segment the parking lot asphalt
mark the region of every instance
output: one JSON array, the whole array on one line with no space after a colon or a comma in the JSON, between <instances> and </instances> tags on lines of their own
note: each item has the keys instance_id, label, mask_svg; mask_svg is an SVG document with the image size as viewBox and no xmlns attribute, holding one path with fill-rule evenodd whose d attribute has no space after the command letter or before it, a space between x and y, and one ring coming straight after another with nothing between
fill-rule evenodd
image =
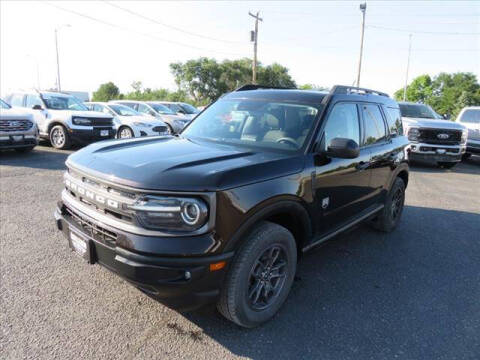
<instances>
[{"instance_id":1,"label":"parking lot asphalt","mask_svg":"<svg viewBox=\"0 0 480 360\"><path fill-rule=\"evenodd\" d=\"M154 301L102 267L88 265L70 251L66 241L54 225L53 212L61 190L64 162L69 153L41 145L29 154L0 153L0 229L1 311L0 358L75 359L79 358L126 359L225 359L229 358L282 359L306 358L327 359L478 359L480 355L480 158L476 157L449 170L426 166L412 166L403 217L398 228L391 234L378 233L363 225L339 236L308 254L299 265L297 277L288 300L278 315L264 326L251 330L242 329L222 318L212 307L188 314L179 314Z\"/></svg>"}]
</instances>

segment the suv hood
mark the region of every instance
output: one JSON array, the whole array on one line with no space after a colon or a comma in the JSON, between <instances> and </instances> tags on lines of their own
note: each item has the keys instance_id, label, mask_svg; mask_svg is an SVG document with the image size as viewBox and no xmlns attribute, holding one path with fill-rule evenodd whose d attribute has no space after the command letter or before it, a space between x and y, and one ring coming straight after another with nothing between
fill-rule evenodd
<instances>
[{"instance_id":1,"label":"suv hood","mask_svg":"<svg viewBox=\"0 0 480 360\"><path fill-rule=\"evenodd\" d=\"M69 110L58 110L48 109L47 111L53 115L51 116L58 116L62 118L67 118L71 116L74 116L90 118L94 117L95 118L107 118L111 119L113 117L109 115L102 112L95 111L91 111Z\"/></svg>"},{"instance_id":2,"label":"suv hood","mask_svg":"<svg viewBox=\"0 0 480 360\"><path fill-rule=\"evenodd\" d=\"M0 119L5 120L23 120L27 119L28 120L33 121L33 117L32 114L21 109L17 108L3 109L4 108L0 109Z\"/></svg>"},{"instance_id":3,"label":"suv hood","mask_svg":"<svg viewBox=\"0 0 480 360\"><path fill-rule=\"evenodd\" d=\"M82 171L95 177L115 183L140 189L174 191L213 191L231 188L300 172L304 166L303 156L296 154L289 154L269 152L259 152L237 147L179 137L136 138L128 140L115 140L92 144L69 156L67 160L67 166Z\"/></svg>"},{"instance_id":4,"label":"suv hood","mask_svg":"<svg viewBox=\"0 0 480 360\"><path fill-rule=\"evenodd\" d=\"M441 129L462 130L466 128L458 123L447 120L430 119L420 118L416 118L402 117L402 120L404 127L412 127L417 126L423 128Z\"/></svg>"}]
</instances>

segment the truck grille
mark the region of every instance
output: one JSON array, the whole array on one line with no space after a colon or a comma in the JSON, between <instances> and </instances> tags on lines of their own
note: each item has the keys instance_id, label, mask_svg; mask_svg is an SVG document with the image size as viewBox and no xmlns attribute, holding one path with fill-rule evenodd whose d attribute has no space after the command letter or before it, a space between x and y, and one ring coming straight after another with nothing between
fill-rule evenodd
<instances>
[{"instance_id":1,"label":"truck grille","mask_svg":"<svg viewBox=\"0 0 480 360\"><path fill-rule=\"evenodd\" d=\"M462 132L459 130L435 129L420 129L420 134L419 141L425 143L431 144L448 145L456 145L460 144L461 140ZM443 136L439 134L444 134L445 136L447 138L439 138L438 135Z\"/></svg>"},{"instance_id":2,"label":"truck grille","mask_svg":"<svg viewBox=\"0 0 480 360\"><path fill-rule=\"evenodd\" d=\"M84 125L87 126L111 126L113 125L113 121L112 118L101 118L89 117L87 118L91 121L91 125ZM86 118L84 117L79 117L82 118ZM75 118L71 119L74 120ZM79 124L80 126L82 125L80 124Z\"/></svg>"},{"instance_id":3,"label":"truck grille","mask_svg":"<svg viewBox=\"0 0 480 360\"><path fill-rule=\"evenodd\" d=\"M68 217L82 229L84 233L96 240L102 242L106 244L115 245L117 238L117 234L102 227L90 221L68 207L64 206L63 211L65 216Z\"/></svg>"},{"instance_id":4,"label":"truck grille","mask_svg":"<svg viewBox=\"0 0 480 360\"><path fill-rule=\"evenodd\" d=\"M31 129L34 123L28 120L0 120L0 131L10 132L21 131L25 131Z\"/></svg>"}]
</instances>

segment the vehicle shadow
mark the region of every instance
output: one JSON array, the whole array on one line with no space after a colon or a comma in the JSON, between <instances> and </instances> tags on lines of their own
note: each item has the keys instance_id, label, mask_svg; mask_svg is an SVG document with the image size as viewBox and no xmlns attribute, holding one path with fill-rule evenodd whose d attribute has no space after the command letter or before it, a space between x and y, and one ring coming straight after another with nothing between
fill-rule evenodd
<instances>
[{"instance_id":1,"label":"vehicle shadow","mask_svg":"<svg viewBox=\"0 0 480 360\"><path fill-rule=\"evenodd\" d=\"M476 174L480 174L480 156L473 156L466 160L463 160L452 168L451 169L441 168L435 164L426 162L414 162L409 164L410 168L410 171L414 172L437 173L453 173Z\"/></svg>"},{"instance_id":2,"label":"vehicle shadow","mask_svg":"<svg viewBox=\"0 0 480 360\"><path fill-rule=\"evenodd\" d=\"M0 151L0 166L25 167L27 168L40 169L61 170L66 169L65 162L68 156L80 148L73 148L70 150L57 150L51 147L37 146L31 152L25 153L20 153L13 150Z\"/></svg>"},{"instance_id":3,"label":"vehicle shadow","mask_svg":"<svg viewBox=\"0 0 480 360\"><path fill-rule=\"evenodd\" d=\"M363 224L306 255L299 264L296 280L288 299L278 315L268 323L256 329L243 329L225 320L211 307L182 316L202 328L203 334L195 336L201 341L201 336L208 336L236 355L257 359L288 358L356 359L415 358L419 359L452 358L457 356L460 340L463 355L478 355L478 332L480 328L480 283L478 276L480 272L480 242L471 235L480 233L480 214L431 208L406 206L399 227L391 234L378 233ZM179 324L169 322L168 327L178 330L179 336L188 335Z\"/></svg>"}]
</instances>

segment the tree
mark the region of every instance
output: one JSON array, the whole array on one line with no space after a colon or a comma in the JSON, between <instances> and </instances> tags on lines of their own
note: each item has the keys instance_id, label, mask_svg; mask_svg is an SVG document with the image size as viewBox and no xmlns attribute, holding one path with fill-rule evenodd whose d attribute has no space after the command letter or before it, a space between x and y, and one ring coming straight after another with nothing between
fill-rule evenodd
<instances>
[{"instance_id":1,"label":"tree","mask_svg":"<svg viewBox=\"0 0 480 360\"><path fill-rule=\"evenodd\" d=\"M108 82L108 83L101 84L99 88L96 92L93 93L92 100L95 101L106 102L114 99L118 99L120 96L120 92L118 87L112 82Z\"/></svg>"},{"instance_id":2,"label":"tree","mask_svg":"<svg viewBox=\"0 0 480 360\"><path fill-rule=\"evenodd\" d=\"M204 58L190 60L185 63L178 62L170 64L171 71L180 90L192 97L196 103L205 104L214 101L226 92L232 91L242 85L251 83L251 71L252 61L246 58L237 60L226 60L220 63L214 59ZM288 69L280 64L275 63L271 65L265 66L261 64L257 64L258 84L276 87L295 87L296 85L294 81L288 73Z\"/></svg>"},{"instance_id":3,"label":"tree","mask_svg":"<svg viewBox=\"0 0 480 360\"><path fill-rule=\"evenodd\" d=\"M441 73L431 79L429 75L422 75L416 78L407 86L406 99L408 101L419 102L429 104L437 113L450 115L453 120L464 106L480 105L480 86L475 75L471 73L458 73L450 74L446 73ZM394 93L397 100L403 99L403 88Z\"/></svg>"}]
</instances>

